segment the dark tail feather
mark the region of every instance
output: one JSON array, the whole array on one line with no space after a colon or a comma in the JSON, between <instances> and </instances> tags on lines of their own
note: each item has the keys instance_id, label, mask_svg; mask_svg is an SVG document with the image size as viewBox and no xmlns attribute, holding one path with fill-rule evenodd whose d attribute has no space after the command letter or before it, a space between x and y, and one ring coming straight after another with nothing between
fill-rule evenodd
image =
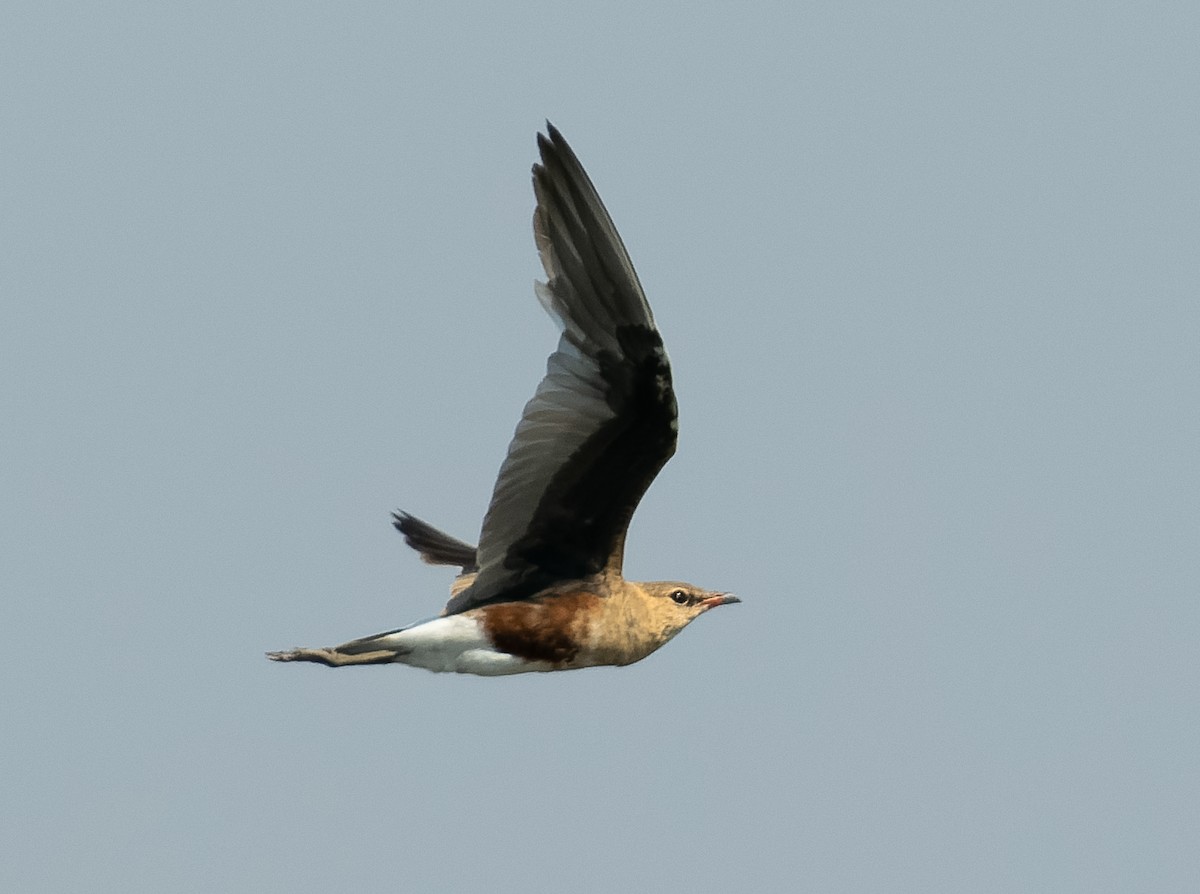
<instances>
[{"instance_id":1,"label":"dark tail feather","mask_svg":"<svg viewBox=\"0 0 1200 894\"><path fill-rule=\"evenodd\" d=\"M393 524L404 536L407 544L418 551L424 561L431 564L458 566L462 568L463 573L470 573L478 570L476 548L441 531L421 520L405 512L394 512L393 517Z\"/></svg>"}]
</instances>

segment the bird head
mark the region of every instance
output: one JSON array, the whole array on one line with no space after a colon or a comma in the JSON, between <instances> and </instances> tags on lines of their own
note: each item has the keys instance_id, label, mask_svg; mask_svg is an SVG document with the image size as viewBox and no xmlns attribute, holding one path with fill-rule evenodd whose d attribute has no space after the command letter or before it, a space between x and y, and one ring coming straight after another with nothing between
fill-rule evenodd
<instances>
[{"instance_id":1,"label":"bird head","mask_svg":"<svg viewBox=\"0 0 1200 894\"><path fill-rule=\"evenodd\" d=\"M741 602L739 598L731 594L703 589L687 583L676 581L655 581L640 584L645 597L643 604L644 617L648 628L664 643L702 614L717 606Z\"/></svg>"}]
</instances>

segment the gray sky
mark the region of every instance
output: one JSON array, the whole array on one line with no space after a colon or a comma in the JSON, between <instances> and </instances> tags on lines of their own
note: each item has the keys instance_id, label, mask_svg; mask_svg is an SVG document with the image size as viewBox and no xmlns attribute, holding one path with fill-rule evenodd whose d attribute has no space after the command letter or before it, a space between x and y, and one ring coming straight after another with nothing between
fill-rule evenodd
<instances>
[{"instance_id":1,"label":"gray sky","mask_svg":"<svg viewBox=\"0 0 1200 894\"><path fill-rule=\"evenodd\" d=\"M27 892L389 890L583 891L1194 891L1200 889L1200 714L1196 671L1200 585L1200 194L1200 8L1191 3L837 4L349 4L13 4L0 31L0 273L1 701L0 890ZM632 667L497 679L438 676L402 667L333 670L268 664L265 649L334 644L436 613L450 579L418 562L388 525L395 507L474 539L506 444L557 337L535 300L529 169L544 118L560 126L593 176L632 253L672 356L682 416L680 452L651 489L632 526L626 569L633 578L679 577L741 594L745 604L709 614L661 652Z\"/></svg>"}]
</instances>

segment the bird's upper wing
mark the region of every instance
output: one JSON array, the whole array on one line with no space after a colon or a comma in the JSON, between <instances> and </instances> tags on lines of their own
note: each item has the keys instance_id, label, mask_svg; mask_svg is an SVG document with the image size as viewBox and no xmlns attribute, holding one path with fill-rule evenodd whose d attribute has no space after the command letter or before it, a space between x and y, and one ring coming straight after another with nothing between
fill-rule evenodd
<instances>
[{"instance_id":1,"label":"bird's upper wing","mask_svg":"<svg viewBox=\"0 0 1200 894\"><path fill-rule=\"evenodd\" d=\"M638 278L618 234L593 185L570 147L555 128L548 124L548 137L538 136L541 163L533 166L535 239L549 282L536 284L538 299L563 329L557 349L548 359L547 374L524 410L501 470L483 523L478 552L479 572L472 585L449 601L447 615L488 603L525 598L555 582L585 577L607 568L620 572L625 531L636 506L654 477L676 450L677 410L668 359Z\"/></svg>"},{"instance_id":2,"label":"bird's upper wing","mask_svg":"<svg viewBox=\"0 0 1200 894\"><path fill-rule=\"evenodd\" d=\"M435 528L431 525L408 513L398 511L393 513L393 525L405 538L406 543L418 552L426 563L438 565L458 565L466 575L477 570L476 548Z\"/></svg>"}]
</instances>

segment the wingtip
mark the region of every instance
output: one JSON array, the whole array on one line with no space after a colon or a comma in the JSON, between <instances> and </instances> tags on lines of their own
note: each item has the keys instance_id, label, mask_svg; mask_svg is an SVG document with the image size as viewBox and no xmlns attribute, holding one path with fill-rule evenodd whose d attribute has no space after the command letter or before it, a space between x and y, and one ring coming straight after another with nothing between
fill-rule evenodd
<instances>
[{"instance_id":1,"label":"wingtip","mask_svg":"<svg viewBox=\"0 0 1200 894\"><path fill-rule=\"evenodd\" d=\"M573 151L559 130L550 121L546 119L544 135L540 131L537 135L537 141L541 162L534 165L535 174L540 167L544 167L549 161L551 156L565 156L573 158Z\"/></svg>"},{"instance_id":2,"label":"wingtip","mask_svg":"<svg viewBox=\"0 0 1200 894\"><path fill-rule=\"evenodd\" d=\"M557 151L562 142L561 134L547 120L546 125L546 133L538 132L536 138L539 155L539 161L533 164L532 169L536 186L538 175L545 170L548 161Z\"/></svg>"}]
</instances>

